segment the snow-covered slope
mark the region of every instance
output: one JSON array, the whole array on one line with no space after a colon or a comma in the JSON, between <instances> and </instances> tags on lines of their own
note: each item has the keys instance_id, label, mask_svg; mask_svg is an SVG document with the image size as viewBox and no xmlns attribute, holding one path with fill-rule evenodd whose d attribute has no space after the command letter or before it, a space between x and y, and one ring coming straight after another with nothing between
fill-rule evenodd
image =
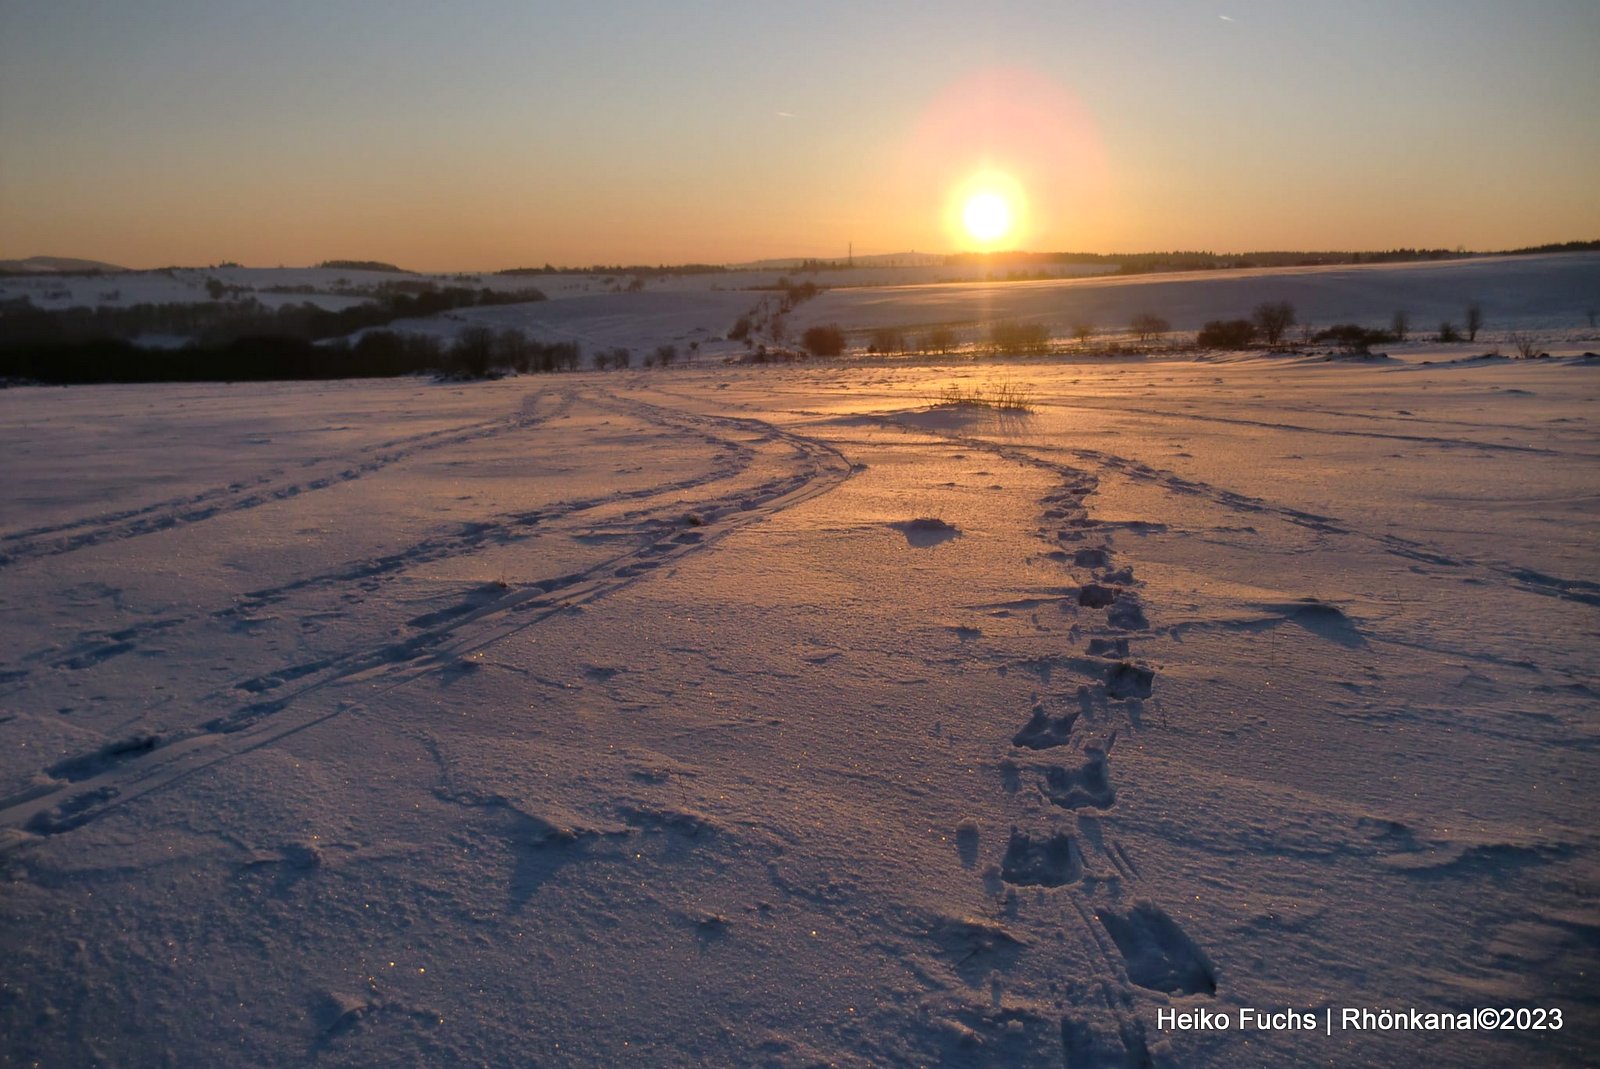
<instances>
[{"instance_id":1,"label":"snow-covered slope","mask_svg":"<svg viewBox=\"0 0 1600 1069\"><path fill-rule=\"evenodd\" d=\"M1027 1066L1584 1065L1594 1061L1597 997L1596 664L1597 361L1351 362L1262 357L893 367L726 368L534 377L471 385L399 382L0 390L0 804L1 1058L10 1064ZM1560 1031L1244 1031L1241 1009L1465 1011L1481 1006L1561 1009ZM1006 416L929 399L1007 381L1034 396L1033 414ZM1226 1032L1164 1029L1162 1011L1230 1014ZM588 338L625 336L574 298L563 323ZM681 315L686 326L745 297L709 292Z\"/></svg>"},{"instance_id":2,"label":"snow-covered slope","mask_svg":"<svg viewBox=\"0 0 1600 1069\"><path fill-rule=\"evenodd\" d=\"M1002 319L1044 323L1059 337L1068 337L1073 324L1082 321L1102 332L1126 332L1131 318L1147 312L1167 319L1175 330L1194 331L1209 319L1247 318L1264 301L1290 301L1302 321L1324 326L1347 321L1386 328L1397 310L1408 314L1413 331L1432 332L1446 319L1461 328L1469 303L1480 302L1487 325L1527 329L1590 326L1589 316L1600 315L1600 253L1489 258L1426 263L1268 269L905 288L833 290L802 306L794 317L796 328L832 320L852 327L945 324L975 325Z\"/></svg>"}]
</instances>

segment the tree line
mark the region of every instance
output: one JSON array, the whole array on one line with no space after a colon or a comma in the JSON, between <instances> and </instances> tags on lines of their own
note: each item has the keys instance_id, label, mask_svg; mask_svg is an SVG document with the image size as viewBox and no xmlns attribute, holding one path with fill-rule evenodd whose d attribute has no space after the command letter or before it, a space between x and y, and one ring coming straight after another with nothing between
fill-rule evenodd
<instances>
[{"instance_id":1,"label":"tree line","mask_svg":"<svg viewBox=\"0 0 1600 1069\"><path fill-rule=\"evenodd\" d=\"M1259 304L1249 318L1207 321L1197 334L1196 343L1202 349L1243 349L1262 343L1272 349L1284 343L1290 330L1299 323L1295 306L1287 301L1272 301ZM1306 323L1298 340L1302 345L1333 344L1350 353L1366 354L1374 344L1404 342L1412 331L1409 312L1397 309L1386 328L1372 327L1354 323L1337 324L1318 330ZM1484 307L1476 300L1467 303L1462 328L1448 320L1440 323L1434 340L1446 343L1475 340L1484 323Z\"/></svg>"},{"instance_id":2,"label":"tree line","mask_svg":"<svg viewBox=\"0 0 1600 1069\"><path fill-rule=\"evenodd\" d=\"M196 343L173 349L142 348L122 339L98 338L45 349L11 348L0 350L0 377L53 385L221 381L262 381L389 377L439 373L466 378L486 378L499 372L548 373L577 370L581 362L581 348L576 342L542 342L519 331L470 327L448 342L435 337L382 330L368 331L352 342L342 339L322 343L283 335L245 336L213 344Z\"/></svg>"},{"instance_id":3,"label":"tree line","mask_svg":"<svg viewBox=\"0 0 1600 1069\"><path fill-rule=\"evenodd\" d=\"M271 308L252 299L238 302L180 303L39 309L24 299L0 302L0 376L49 383L295 379L383 376L468 366L428 339L405 336L404 343L384 340L401 336L373 329L403 318L423 318L463 308L544 300L544 293L534 289L506 292L461 287L409 288L383 291L376 300L342 309L325 309L308 302ZM140 346L137 339L152 334L184 337L190 340L176 349ZM367 331L355 345L334 341L359 331ZM513 367L522 360L514 353Z\"/></svg>"}]
</instances>

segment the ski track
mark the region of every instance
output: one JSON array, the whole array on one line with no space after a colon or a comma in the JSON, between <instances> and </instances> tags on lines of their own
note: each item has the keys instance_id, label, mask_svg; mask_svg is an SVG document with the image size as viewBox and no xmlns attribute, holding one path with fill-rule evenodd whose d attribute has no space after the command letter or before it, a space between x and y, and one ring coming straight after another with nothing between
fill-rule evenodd
<instances>
[{"instance_id":1,"label":"ski track","mask_svg":"<svg viewBox=\"0 0 1600 1069\"><path fill-rule=\"evenodd\" d=\"M532 414L526 401L520 411L513 415L394 439L359 448L353 461L338 462L335 469L312 476L285 477L281 468L185 496L132 508L0 535L0 568L39 558L56 556L108 542L160 532L280 501L358 479L422 453L463 443L487 440L511 432L528 429L564 413L572 402L570 394L563 396L554 411L542 416ZM303 469L327 463L327 458L314 458L301 463Z\"/></svg>"},{"instance_id":2,"label":"ski track","mask_svg":"<svg viewBox=\"0 0 1600 1069\"><path fill-rule=\"evenodd\" d=\"M1511 583L1526 592L1600 606L1600 582L1554 576L1533 568L1495 560L1454 556L1429 543L1387 534L1373 534L1339 518L1299 510L1188 478L1169 470L1156 468L1134 459L1098 450L1062 447L1061 452L1091 462L1131 479L1159 485L1172 492L1202 497L1233 510L1250 515L1268 515L1321 534L1355 537L1374 543L1389 554L1419 563L1464 570L1476 569ZM962 438L964 444L983 440Z\"/></svg>"},{"instance_id":3,"label":"ski track","mask_svg":"<svg viewBox=\"0 0 1600 1069\"><path fill-rule=\"evenodd\" d=\"M1117 406L1115 412L1151 415L1174 420L1196 420L1310 434L1401 441L1454 448L1467 448L1504 451L1554 457L1563 455L1560 451L1540 447L1436 436L1315 427L1232 416L1206 415L1187 412L1129 406Z\"/></svg>"},{"instance_id":4,"label":"ski track","mask_svg":"<svg viewBox=\"0 0 1600 1069\"><path fill-rule=\"evenodd\" d=\"M0 851L17 848L35 837L66 833L100 818L125 803L178 782L189 775L361 707L358 703L340 700L331 711L296 710L299 700L350 679L386 683L379 694L426 674L461 666L471 654L561 613L616 592L736 530L832 490L852 473L851 466L834 446L752 419L691 414L607 395L592 400L601 407L623 411L670 429L696 433L718 443L735 444L716 432L733 428L781 450L788 470L758 485L686 503L676 494L735 476L746 465L716 466L707 474L670 484L571 503L511 519L523 527L621 501L667 496L667 504L627 514L639 524L640 544L577 572L517 589L473 592L462 605L411 620L419 634L296 665L215 690L200 702L269 690L293 681L297 686L271 699L232 703L222 714L160 736L141 733L56 762L44 771L53 781L0 800ZM475 549L506 524L474 525L470 533L425 541L398 555L353 565L254 594L255 604L309 586L332 586ZM116 655L132 635L105 646L95 663ZM702 519L699 526L685 527L680 520L687 508Z\"/></svg>"},{"instance_id":5,"label":"ski track","mask_svg":"<svg viewBox=\"0 0 1600 1069\"><path fill-rule=\"evenodd\" d=\"M208 617L244 628L251 626L254 613L308 589L335 588L351 583L373 584L412 567L467 555L486 545L510 545L548 532L561 520L610 505L681 493L740 474L754 459L755 453L738 441L706 432L703 427L690 428L662 419L656 421L661 425L685 429L731 454L726 462L699 475L629 491L567 501L463 524L458 529L433 535L391 553L346 562L336 567L273 586L243 592L231 607L212 612L164 618L113 631L91 630L80 633L78 642L62 651L51 648L22 655L18 667L0 671L0 685L23 681L30 673L29 664L44 662L55 668L85 669L138 649L138 641L152 634ZM644 508L619 516L610 522L617 526L650 520L659 510ZM568 396L552 418L568 410L573 399Z\"/></svg>"}]
</instances>

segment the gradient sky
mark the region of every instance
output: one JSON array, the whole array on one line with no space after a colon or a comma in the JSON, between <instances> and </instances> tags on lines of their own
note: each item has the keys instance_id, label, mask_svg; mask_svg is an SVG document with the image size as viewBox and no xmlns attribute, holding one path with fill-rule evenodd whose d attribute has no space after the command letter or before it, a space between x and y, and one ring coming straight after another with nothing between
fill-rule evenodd
<instances>
[{"instance_id":1,"label":"gradient sky","mask_svg":"<svg viewBox=\"0 0 1600 1069\"><path fill-rule=\"evenodd\" d=\"M1592 0L1325 0L1214 0L869 3L835 0L652 3L375 0L0 0L0 258L45 254L96 258L135 267L219 262L302 265L330 258L380 259L423 270L491 269L519 265L753 260L765 256L956 250L963 242L946 221L953 192L982 171L1005 176L1027 201L1016 246L1056 250L1504 247L1600 237L1600 4Z\"/></svg>"}]
</instances>

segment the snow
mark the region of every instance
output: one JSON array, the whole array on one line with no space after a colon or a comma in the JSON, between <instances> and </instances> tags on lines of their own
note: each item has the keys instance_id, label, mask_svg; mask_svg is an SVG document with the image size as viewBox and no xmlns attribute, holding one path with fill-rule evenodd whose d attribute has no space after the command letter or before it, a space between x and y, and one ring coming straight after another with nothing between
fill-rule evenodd
<instances>
[{"instance_id":1,"label":"snow","mask_svg":"<svg viewBox=\"0 0 1600 1069\"><path fill-rule=\"evenodd\" d=\"M1562 254L1408 264L1239 270L1146 276L1079 277L1026 282L946 283L927 281L945 268L870 269L923 277L921 284L875 283L861 271L803 276L828 289L786 315L787 343L794 347L807 327L836 323L857 334L852 344L864 350L871 328L900 328L913 339L934 326L954 329L961 344L987 341L989 325L999 321L1042 323L1059 343L1068 340L1075 322L1095 326L1097 343L1134 341L1127 325L1134 316L1148 312L1167 318L1173 330L1191 335L1209 319L1248 318L1262 301L1289 300L1303 321L1321 329L1344 321L1386 328L1397 310L1408 313L1411 332L1406 342L1383 347L1396 360L1450 360L1497 351L1514 356L1516 335L1536 330L1552 355L1579 355L1600 341L1587 316L1600 302L1600 254ZM701 275L651 281L641 293L585 292L548 275L524 280L555 299L538 303L461 309L439 318L395 321L386 328L448 339L469 327L515 328L546 341L579 341L587 352L621 346L641 357L662 343L700 342L700 356L717 359L745 354L745 346L722 339L741 314L776 311L778 293L739 287L774 284L777 273L759 277ZM1476 301L1484 308L1485 328L1470 346L1432 342L1441 322L1464 328L1467 306Z\"/></svg>"},{"instance_id":2,"label":"snow","mask_svg":"<svg viewBox=\"0 0 1600 1069\"><path fill-rule=\"evenodd\" d=\"M1301 321L1324 327L1347 321L1386 327L1395 311L1407 311L1413 332L1431 335L1445 319L1462 328L1468 303L1482 302L1486 324L1499 328L1552 329L1585 326L1589 312L1600 310L1600 253L1498 257L1418 263L1237 270L996 283L837 289L802 305L794 317L794 329L834 321L854 327L972 325L1001 320L1046 323L1063 339L1074 322L1083 321L1103 332L1125 333L1132 317L1149 312L1166 318L1176 331L1194 331L1211 319L1247 318L1264 301L1287 300L1296 307Z\"/></svg>"},{"instance_id":3,"label":"snow","mask_svg":"<svg viewBox=\"0 0 1600 1069\"><path fill-rule=\"evenodd\" d=\"M469 385L420 380L0 390L0 851L4 1060L20 1064L963 1065L1175 1066L1588 1064L1600 1015L1596 989L1596 553L1598 360L1461 360L1484 349L1415 341L1382 362L1270 356L743 366L524 377ZM663 344L749 305L750 293L649 290L474 311L610 344ZM1159 1010L1470 1009L1480 1005L1561 1007L1561 1031L1179 1031L1157 1027ZM1498 330L1540 324L1567 349L1600 348L1520 258L1472 279ZM930 321L976 299L954 289L831 292L797 311L845 324ZM1214 319L1278 294L1282 277L1227 289L1210 279L1129 283ZM931 404L945 389L1024 387L1032 414ZM1455 302L1459 278L1442 266L1359 274ZM1348 301L1348 272L1303 272L1292 300ZM1120 292L1110 281L994 288L1022 314L1039 293Z\"/></svg>"}]
</instances>

